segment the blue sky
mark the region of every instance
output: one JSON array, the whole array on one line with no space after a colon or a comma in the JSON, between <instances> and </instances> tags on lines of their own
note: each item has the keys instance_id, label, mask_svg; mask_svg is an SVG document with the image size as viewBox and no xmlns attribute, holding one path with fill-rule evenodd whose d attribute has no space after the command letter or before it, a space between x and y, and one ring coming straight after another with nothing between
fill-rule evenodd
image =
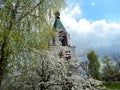
<instances>
[{"instance_id":1,"label":"blue sky","mask_svg":"<svg viewBox=\"0 0 120 90\"><path fill-rule=\"evenodd\" d=\"M61 11L61 20L63 23L66 29L71 36L71 43L77 47L77 49L78 53L80 48L86 49L85 48L94 50L101 56L105 55L106 54L113 55L111 54L116 54L120 53L120 14L119 10L120 6L120 0L66 0L67 4L67 6L65 10Z\"/></svg>"},{"instance_id":2,"label":"blue sky","mask_svg":"<svg viewBox=\"0 0 120 90\"><path fill-rule=\"evenodd\" d=\"M81 0L81 8L83 12L85 18L90 20L94 20L105 19L109 21L111 20L109 19L113 19L117 20L118 19L120 15L119 10L120 0Z\"/></svg>"}]
</instances>

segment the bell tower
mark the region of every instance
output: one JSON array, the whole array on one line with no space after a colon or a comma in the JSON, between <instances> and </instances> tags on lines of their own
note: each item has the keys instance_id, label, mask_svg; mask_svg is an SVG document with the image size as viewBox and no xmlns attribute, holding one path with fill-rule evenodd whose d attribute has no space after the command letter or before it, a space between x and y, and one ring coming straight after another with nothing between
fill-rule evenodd
<instances>
[{"instance_id":1,"label":"bell tower","mask_svg":"<svg viewBox=\"0 0 120 90\"><path fill-rule=\"evenodd\" d=\"M60 14L61 13L57 12L55 14L55 21L53 25L54 30L55 34L53 38L51 40L49 46L50 44L50 48L52 51L56 50L55 54L56 53L59 53L56 55L59 55L59 58L63 58L63 59L68 61L72 60L76 58L75 51L75 46L71 46L70 43L70 35L66 30L63 25L60 19Z\"/></svg>"},{"instance_id":2,"label":"bell tower","mask_svg":"<svg viewBox=\"0 0 120 90\"><path fill-rule=\"evenodd\" d=\"M65 29L60 19L60 14L61 13L57 12L55 14L55 21L53 27L55 31L55 35L52 39L50 43L50 45L55 46L53 45L57 46L55 45L66 46L70 46L70 36L66 30Z\"/></svg>"}]
</instances>

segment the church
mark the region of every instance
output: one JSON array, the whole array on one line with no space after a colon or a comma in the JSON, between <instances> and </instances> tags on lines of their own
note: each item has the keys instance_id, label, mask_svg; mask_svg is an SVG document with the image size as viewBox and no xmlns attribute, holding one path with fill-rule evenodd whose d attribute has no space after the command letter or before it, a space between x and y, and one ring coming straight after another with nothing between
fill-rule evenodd
<instances>
[{"instance_id":1,"label":"church","mask_svg":"<svg viewBox=\"0 0 120 90\"><path fill-rule=\"evenodd\" d=\"M54 37L50 40L49 46L50 44L50 48L54 49L55 48L59 49L58 50L58 54L60 58L63 58L67 60L71 60L72 59L76 56L75 51L75 46L71 46L70 41L70 35L66 30L60 19L60 14L58 11L55 15L55 21L53 25L53 28L55 33Z\"/></svg>"}]
</instances>

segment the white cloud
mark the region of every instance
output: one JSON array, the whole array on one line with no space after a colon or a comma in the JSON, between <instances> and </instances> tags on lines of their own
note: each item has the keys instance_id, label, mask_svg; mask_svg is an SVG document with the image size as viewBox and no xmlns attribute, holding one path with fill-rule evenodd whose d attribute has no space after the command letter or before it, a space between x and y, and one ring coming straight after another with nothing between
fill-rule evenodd
<instances>
[{"instance_id":1,"label":"white cloud","mask_svg":"<svg viewBox=\"0 0 120 90\"><path fill-rule=\"evenodd\" d=\"M77 14L81 15L80 14L82 13L81 9L78 8L80 8L79 5L76 5L73 9L73 11L72 9L70 13L71 15L72 16L73 16Z\"/></svg>"},{"instance_id":2,"label":"white cloud","mask_svg":"<svg viewBox=\"0 0 120 90\"><path fill-rule=\"evenodd\" d=\"M79 13L80 15L82 14L82 10L79 10L81 9L77 7L79 6L75 6L71 11L68 11L71 13L66 13L62 14L61 19L68 32L70 33L72 42L78 47L78 45L84 44L85 43L89 41L91 42L91 47L95 48L96 50L98 49L100 50L105 49L103 50L110 49L114 49L112 48L119 50L116 48L119 48L120 50L120 25L119 23L111 22L113 23L109 22L108 22L104 19L91 22L88 20L84 18L79 19L81 20L76 20L76 19L75 15L76 17ZM76 12L78 13L75 13Z\"/></svg>"},{"instance_id":3,"label":"white cloud","mask_svg":"<svg viewBox=\"0 0 120 90\"><path fill-rule=\"evenodd\" d=\"M67 17L72 17L76 18L77 17L81 17L82 15L82 11L80 7L80 4L78 3L76 3L73 8L73 5L70 5L67 9L66 7L65 12L62 12L62 13L63 18L65 14ZM72 8L72 9L71 10L71 8Z\"/></svg>"}]
</instances>

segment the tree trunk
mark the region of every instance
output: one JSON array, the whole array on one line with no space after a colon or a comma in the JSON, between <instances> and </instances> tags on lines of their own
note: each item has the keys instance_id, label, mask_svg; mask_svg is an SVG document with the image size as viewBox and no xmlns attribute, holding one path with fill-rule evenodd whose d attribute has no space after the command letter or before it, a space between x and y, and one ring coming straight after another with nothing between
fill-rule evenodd
<instances>
[{"instance_id":1,"label":"tree trunk","mask_svg":"<svg viewBox=\"0 0 120 90\"><path fill-rule=\"evenodd\" d=\"M15 6L15 9L12 10L12 13L10 17L11 17L11 21L10 19L8 27L5 27L3 38L3 41L1 47L1 51L0 55L1 53L0 62L0 85L1 87L1 83L3 78L4 72L6 68L8 62L7 61L10 54L9 45L9 35L11 30L14 29L15 25L16 13L17 15L16 10L18 9L19 3L18 1Z\"/></svg>"},{"instance_id":2,"label":"tree trunk","mask_svg":"<svg viewBox=\"0 0 120 90\"><path fill-rule=\"evenodd\" d=\"M1 85L3 74L4 73L2 68L0 66L0 87Z\"/></svg>"},{"instance_id":3,"label":"tree trunk","mask_svg":"<svg viewBox=\"0 0 120 90\"><path fill-rule=\"evenodd\" d=\"M9 48L7 47L8 43L8 37L5 32L3 40L1 47L1 52L0 65L0 87L1 85L1 84L3 77L5 69L7 65L7 61L9 54ZM7 34L8 34L8 33L7 32Z\"/></svg>"},{"instance_id":4,"label":"tree trunk","mask_svg":"<svg viewBox=\"0 0 120 90\"><path fill-rule=\"evenodd\" d=\"M7 65L7 58L6 58L1 55L0 64L0 87L1 85L1 84L3 77L5 69Z\"/></svg>"},{"instance_id":5,"label":"tree trunk","mask_svg":"<svg viewBox=\"0 0 120 90\"><path fill-rule=\"evenodd\" d=\"M1 85L4 73L6 65L8 64L6 63L2 62L4 63L0 63L0 88L1 86Z\"/></svg>"}]
</instances>

